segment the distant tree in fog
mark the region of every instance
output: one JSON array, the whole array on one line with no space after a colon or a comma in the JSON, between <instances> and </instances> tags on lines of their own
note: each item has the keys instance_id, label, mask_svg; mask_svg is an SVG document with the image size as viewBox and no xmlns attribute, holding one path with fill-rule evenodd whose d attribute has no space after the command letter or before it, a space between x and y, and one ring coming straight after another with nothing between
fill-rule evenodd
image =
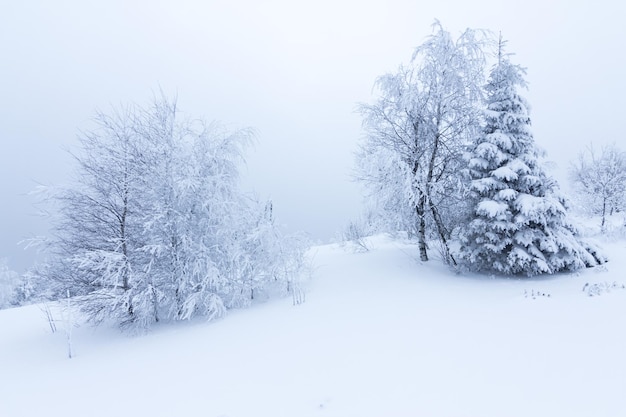
<instances>
[{"instance_id":1,"label":"distant tree in fog","mask_svg":"<svg viewBox=\"0 0 626 417\"><path fill-rule=\"evenodd\" d=\"M569 173L577 196L583 205L593 214L601 216L601 226L604 231L607 217L617 211L622 211L626 206L626 153L613 144L601 148L599 153L591 146L579 154L577 160L571 163Z\"/></svg>"}]
</instances>

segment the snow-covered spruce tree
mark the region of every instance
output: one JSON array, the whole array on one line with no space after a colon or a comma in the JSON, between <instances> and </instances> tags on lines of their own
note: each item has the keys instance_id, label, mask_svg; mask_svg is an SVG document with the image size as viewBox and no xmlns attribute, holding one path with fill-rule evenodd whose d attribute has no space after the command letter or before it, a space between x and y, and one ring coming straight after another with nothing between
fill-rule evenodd
<instances>
[{"instance_id":1,"label":"snow-covered spruce tree","mask_svg":"<svg viewBox=\"0 0 626 417\"><path fill-rule=\"evenodd\" d=\"M124 327L145 329L159 320L180 320L200 316L211 318L220 316L229 308L249 304L258 292L289 291L302 266L303 240L285 238L263 205L238 189L238 174L245 147L251 140L250 130L230 132L216 124L182 120L174 102L161 97L149 108L133 106L109 115L100 112L96 118L98 129L80 136L82 148L74 155L78 165L74 183L53 193L52 198L59 208L53 234L45 243L48 259L32 273L50 283L57 297L64 297L69 289L77 305L92 322L110 320Z\"/></svg>"},{"instance_id":2,"label":"snow-covered spruce tree","mask_svg":"<svg viewBox=\"0 0 626 417\"><path fill-rule=\"evenodd\" d=\"M525 69L511 63L503 53L503 41L499 42L498 62L492 69L487 87L487 98L484 129L471 150L468 157L471 196L470 200L474 215L460 232L460 255L470 269L485 272L534 275L576 269L597 264L605 260L597 251L579 239L573 226L568 222L565 201L559 194L557 183L546 174L540 163L541 153L536 146L531 129L528 104L518 92L518 88L527 86L524 79Z\"/></svg>"},{"instance_id":3,"label":"snow-covered spruce tree","mask_svg":"<svg viewBox=\"0 0 626 417\"><path fill-rule=\"evenodd\" d=\"M365 183L388 222L407 231L410 235L417 236L421 261L428 261L427 240L432 236L442 242L444 261L455 263L447 245L462 202L458 199L459 171L462 161L462 150L477 126L476 102L481 100L485 63L483 49L485 38L482 33L468 29L457 40L436 21L433 33L416 49L409 65L400 67L396 73L384 75L376 81L381 95L374 104L360 105L366 136L357 155L357 178Z\"/></svg>"}]
</instances>

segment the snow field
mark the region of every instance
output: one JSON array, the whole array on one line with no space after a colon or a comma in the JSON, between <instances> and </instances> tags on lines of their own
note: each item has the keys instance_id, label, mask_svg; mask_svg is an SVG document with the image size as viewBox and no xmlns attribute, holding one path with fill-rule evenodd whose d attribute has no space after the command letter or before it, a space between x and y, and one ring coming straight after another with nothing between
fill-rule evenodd
<instances>
[{"instance_id":1,"label":"snow field","mask_svg":"<svg viewBox=\"0 0 626 417\"><path fill-rule=\"evenodd\" d=\"M505 279L453 273L437 261L420 264L416 246L378 235L370 240L371 252L356 254L336 244L311 249L314 269L305 304L293 307L290 299L272 300L245 310L231 311L226 318L209 323L199 320L173 325L161 325L145 336L127 336L111 328L81 326L72 333L76 356L68 361L64 331L52 334L38 305L0 311L0 416L117 416L134 415L167 416L199 415L217 417L272 416L617 416L626 410L626 383L625 334L626 290L618 288L590 298L583 290L585 283L624 282L624 241L604 245L611 260L605 267L546 278Z\"/></svg>"}]
</instances>

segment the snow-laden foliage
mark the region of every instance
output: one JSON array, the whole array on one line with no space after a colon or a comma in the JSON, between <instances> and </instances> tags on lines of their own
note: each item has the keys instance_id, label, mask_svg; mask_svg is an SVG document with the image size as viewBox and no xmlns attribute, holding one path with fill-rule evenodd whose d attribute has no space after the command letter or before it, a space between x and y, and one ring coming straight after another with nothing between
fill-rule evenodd
<instances>
[{"instance_id":1,"label":"snow-laden foliage","mask_svg":"<svg viewBox=\"0 0 626 417\"><path fill-rule=\"evenodd\" d=\"M605 231L607 216L626 209L626 154L614 144L602 148L599 155L591 145L586 151L579 154L577 161L573 162L570 167L570 177L580 204L588 214L601 216L601 229Z\"/></svg>"},{"instance_id":2,"label":"snow-laden foliage","mask_svg":"<svg viewBox=\"0 0 626 417\"><path fill-rule=\"evenodd\" d=\"M42 296L45 292L45 288L38 286L36 281L35 283L29 273L21 275L9 268L7 259L0 257L0 309L24 305L40 301L44 298Z\"/></svg>"},{"instance_id":3,"label":"snow-laden foliage","mask_svg":"<svg viewBox=\"0 0 626 417\"><path fill-rule=\"evenodd\" d=\"M455 263L448 249L448 240L457 220L463 204L459 194L459 174L463 147L475 131L479 119L475 105L482 95L483 75L485 62L483 50L486 41L483 33L468 29L456 40L436 21L433 33L417 48L409 65L401 66L396 73L387 74L376 80L380 96L375 103L360 106L366 137L357 156L358 178L368 186L371 195L392 229L399 228L418 238L421 260L428 260L426 241L430 233L443 243L445 260Z\"/></svg>"},{"instance_id":4,"label":"snow-laden foliage","mask_svg":"<svg viewBox=\"0 0 626 417\"><path fill-rule=\"evenodd\" d=\"M9 307L13 305L17 304L17 291L21 285L22 281L18 273L10 269L6 259L0 257L0 309Z\"/></svg>"},{"instance_id":5,"label":"snow-laden foliage","mask_svg":"<svg viewBox=\"0 0 626 417\"><path fill-rule=\"evenodd\" d=\"M82 148L74 155L78 165L74 183L52 194L58 210L53 236L44 243L49 258L32 273L51 284L54 295L63 297L69 291L88 318L96 322L111 319L123 326L146 328L156 321L188 319L195 316L219 317L229 308L247 305L260 294L291 291L303 263L303 243L301 239L284 237L274 222L271 203L261 204L238 189L238 174L244 151L253 136L249 130L230 132L216 124L207 125L199 121L181 121L175 103L162 98L149 108L129 107L110 115L99 113L96 119L99 128L80 137Z\"/></svg>"},{"instance_id":6,"label":"snow-laden foliage","mask_svg":"<svg viewBox=\"0 0 626 417\"><path fill-rule=\"evenodd\" d=\"M487 87L487 105L483 133L479 135L468 156L471 195L470 200L474 216L462 229L460 234L461 244L460 252L463 259L472 270L531 275L577 269L594 265L605 260L597 250L579 239L574 228L568 219L565 199L559 193L557 183L546 174L540 163L541 154L534 141L527 102L518 92L518 87L525 87L524 69L511 63L508 57L502 55L501 43L498 64L493 68Z\"/></svg>"}]
</instances>

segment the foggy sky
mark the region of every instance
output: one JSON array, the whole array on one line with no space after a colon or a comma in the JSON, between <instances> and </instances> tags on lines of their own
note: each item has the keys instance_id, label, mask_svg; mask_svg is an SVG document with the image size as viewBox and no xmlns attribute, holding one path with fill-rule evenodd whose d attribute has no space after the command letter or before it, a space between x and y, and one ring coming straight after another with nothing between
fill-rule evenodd
<instances>
[{"instance_id":1,"label":"foggy sky","mask_svg":"<svg viewBox=\"0 0 626 417\"><path fill-rule=\"evenodd\" d=\"M555 176L563 183L568 162L592 140L597 145L614 142L626 148L621 126L626 92L624 51L626 6L616 1L442 1L430 2L401 0L373 1L266 1L244 0L218 1L32 1L24 0L5 3L0 11L0 139L3 145L0 154L0 257L8 258L10 267L21 271L32 263L33 255L17 246L17 242L28 236L45 233L46 223L35 216L31 198L25 195L38 183L62 183L70 174L73 164L64 149L75 145L78 132L88 128L95 109L105 110L125 102L148 103L159 88L177 100L185 115L220 121L234 128L251 126L257 130L257 145L248 155L243 184L263 198L272 198L278 219L291 231L302 230L325 242L360 212L362 203L358 186L351 181L353 153L362 134L356 104L373 100L372 87L376 78L410 59L413 49L429 35L435 18L456 35L468 27L501 31L514 55L513 61L528 68L529 92L535 139L555 164Z\"/></svg>"}]
</instances>

